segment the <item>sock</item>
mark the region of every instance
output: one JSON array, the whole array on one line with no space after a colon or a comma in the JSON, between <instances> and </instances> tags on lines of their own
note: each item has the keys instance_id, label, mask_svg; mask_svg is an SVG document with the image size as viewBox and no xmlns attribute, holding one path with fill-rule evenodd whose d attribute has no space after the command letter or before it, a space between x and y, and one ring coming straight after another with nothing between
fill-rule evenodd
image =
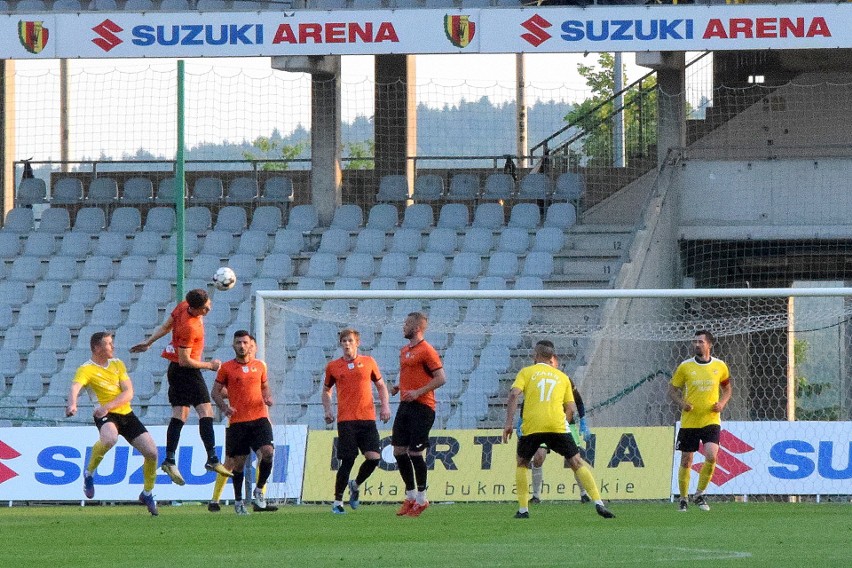
<instances>
[{"instance_id":1,"label":"sock","mask_svg":"<svg viewBox=\"0 0 852 568\"><path fill-rule=\"evenodd\" d=\"M215 481L212 498L212 501L216 502L220 501L221 495L228 478L225 476L218 473Z\"/></svg>"},{"instance_id":2,"label":"sock","mask_svg":"<svg viewBox=\"0 0 852 568\"><path fill-rule=\"evenodd\" d=\"M348 458L342 460L337 472L335 482L335 500L342 501L343 494L348 482L351 471L354 465L354 458Z\"/></svg>"},{"instance_id":3,"label":"sock","mask_svg":"<svg viewBox=\"0 0 852 568\"><path fill-rule=\"evenodd\" d=\"M717 462L713 460L706 459L699 473L697 489L697 493L703 494L711 479Z\"/></svg>"},{"instance_id":4,"label":"sock","mask_svg":"<svg viewBox=\"0 0 852 568\"><path fill-rule=\"evenodd\" d=\"M257 486L263 490L270 475L272 470L273 462L272 455L267 459L261 459L258 466L257 483L256 481Z\"/></svg>"},{"instance_id":5,"label":"sock","mask_svg":"<svg viewBox=\"0 0 852 568\"><path fill-rule=\"evenodd\" d=\"M421 492L425 491L428 485L427 480L428 471L423 455L414 455L410 457L416 481L416 489Z\"/></svg>"},{"instance_id":6,"label":"sock","mask_svg":"<svg viewBox=\"0 0 852 568\"><path fill-rule=\"evenodd\" d=\"M93 445L87 470L89 474L93 474L103 459L110 448L98 440Z\"/></svg>"},{"instance_id":7,"label":"sock","mask_svg":"<svg viewBox=\"0 0 852 568\"><path fill-rule=\"evenodd\" d=\"M580 491L580 495L583 496L588 496L588 492L586 490L582 485L579 480L576 474L576 472L574 475L575 479Z\"/></svg>"},{"instance_id":8,"label":"sock","mask_svg":"<svg viewBox=\"0 0 852 568\"><path fill-rule=\"evenodd\" d=\"M516 471L516 483L518 503L520 512L527 509L529 501L529 469L524 466L517 466Z\"/></svg>"},{"instance_id":9,"label":"sock","mask_svg":"<svg viewBox=\"0 0 852 568\"><path fill-rule=\"evenodd\" d=\"M157 457L149 459L145 459L143 463L143 478L144 482L143 487L144 491L150 493L154 487L157 473Z\"/></svg>"},{"instance_id":10,"label":"sock","mask_svg":"<svg viewBox=\"0 0 852 568\"><path fill-rule=\"evenodd\" d=\"M242 493L244 481L244 474L243 470L234 470L232 480L234 491L235 501L242 501L243 497Z\"/></svg>"},{"instance_id":11,"label":"sock","mask_svg":"<svg viewBox=\"0 0 852 568\"><path fill-rule=\"evenodd\" d=\"M598 504L602 504L600 494L591 470L588 466L584 464L580 468L575 471L575 475L580 484L587 492L590 498Z\"/></svg>"},{"instance_id":12,"label":"sock","mask_svg":"<svg viewBox=\"0 0 852 568\"><path fill-rule=\"evenodd\" d=\"M532 478L532 495L537 498L540 498L543 481L543 467L541 466L537 467L533 465L531 468Z\"/></svg>"},{"instance_id":13,"label":"sock","mask_svg":"<svg viewBox=\"0 0 852 568\"><path fill-rule=\"evenodd\" d=\"M405 499L408 501L415 501L416 499L416 490L412 489L410 490L406 490L405 493Z\"/></svg>"},{"instance_id":14,"label":"sock","mask_svg":"<svg viewBox=\"0 0 852 568\"><path fill-rule=\"evenodd\" d=\"M356 484L360 487L379 465L379 459L366 459L361 465L355 480Z\"/></svg>"},{"instance_id":15,"label":"sock","mask_svg":"<svg viewBox=\"0 0 852 568\"><path fill-rule=\"evenodd\" d=\"M680 495L680 500L686 500L688 496L690 477L691 472L690 468L680 466L678 472L678 484Z\"/></svg>"},{"instance_id":16,"label":"sock","mask_svg":"<svg viewBox=\"0 0 852 568\"><path fill-rule=\"evenodd\" d=\"M333 502L333 506L336 507L342 507L343 505L343 504L342 500L336 500Z\"/></svg>"},{"instance_id":17,"label":"sock","mask_svg":"<svg viewBox=\"0 0 852 568\"><path fill-rule=\"evenodd\" d=\"M415 476L411 458L407 453L399 455L395 456L397 463L398 469L405 486L406 492L415 490Z\"/></svg>"},{"instance_id":18,"label":"sock","mask_svg":"<svg viewBox=\"0 0 852 568\"><path fill-rule=\"evenodd\" d=\"M184 425L184 422L176 418L172 418L169 423L167 430L166 457L166 460L176 464L175 455L177 450L182 429Z\"/></svg>"},{"instance_id":19,"label":"sock","mask_svg":"<svg viewBox=\"0 0 852 568\"><path fill-rule=\"evenodd\" d=\"M199 418L199 431L202 442L207 452L208 460L213 460L218 461L215 451L215 436L212 417Z\"/></svg>"}]
</instances>

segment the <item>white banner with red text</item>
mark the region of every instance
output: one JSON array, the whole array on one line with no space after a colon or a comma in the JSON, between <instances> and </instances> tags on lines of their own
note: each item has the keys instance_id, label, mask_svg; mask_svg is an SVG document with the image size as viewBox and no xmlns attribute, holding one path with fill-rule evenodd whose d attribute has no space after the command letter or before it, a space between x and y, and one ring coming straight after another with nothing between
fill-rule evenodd
<instances>
[{"instance_id":1,"label":"white banner with red text","mask_svg":"<svg viewBox=\"0 0 852 568\"><path fill-rule=\"evenodd\" d=\"M852 494L852 422L723 422L716 467L707 490L707 494L742 495L783 495ZM699 471L704 462L702 454L696 451L692 468L695 473L691 476L690 493L695 491ZM673 461L672 493L677 495L677 472L681 461L678 453Z\"/></svg>"},{"instance_id":2,"label":"white banner with red text","mask_svg":"<svg viewBox=\"0 0 852 568\"><path fill-rule=\"evenodd\" d=\"M846 48L852 47L852 3L831 4L785 4L684 6L542 7L510 9L434 9L335 11L183 12L105 12L13 14L0 16L0 59L111 58L171 58L392 54L509 53L554 53Z\"/></svg>"},{"instance_id":3,"label":"white banner with red text","mask_svg":"<svg viewBox=\"0 0 852 568\"><path fill-rule=\"evenodd\" d=\"M98 438L94 425L90 427L30 427L0 428L0 501L78 501L82 499L83 470L88 462L92 445ZM210 500L216 474L205 470L206 453L200 440L197 426L189 424L183 428L177 458L177 465L186 482L185 486L176 486L159 468L154 493L158 500ZM97 468L95 476L96 500L135 501L143 485L142 456L121 437ZM273 470L267 491L278 497L298 499L301 493L305 460L307 426L274 426L275 452ZM159 447L160 462L165 454L166 426L147 427ZM226 435L224 426L215 426L218 453L221 458Z\"/></svg>"}]
</instances>

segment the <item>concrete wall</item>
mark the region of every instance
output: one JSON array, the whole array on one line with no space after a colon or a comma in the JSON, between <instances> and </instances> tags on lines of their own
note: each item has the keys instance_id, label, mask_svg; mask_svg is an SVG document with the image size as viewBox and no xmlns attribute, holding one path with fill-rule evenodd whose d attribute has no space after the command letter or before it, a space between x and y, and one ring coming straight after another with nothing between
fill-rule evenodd
<instances>
[{"instance_id":1,"label":"concrete wall","mask_svg":"<svg viewBox=\"0 0 852 568\"><path fill-rule=\"evenodd\" d=\"M681 195L677 214L682 238L695 239L826 238L852 236L852 158L822 158L816 159L760 160L686 160L675 172L672 189Z\"/></svg>"}]
</instances>

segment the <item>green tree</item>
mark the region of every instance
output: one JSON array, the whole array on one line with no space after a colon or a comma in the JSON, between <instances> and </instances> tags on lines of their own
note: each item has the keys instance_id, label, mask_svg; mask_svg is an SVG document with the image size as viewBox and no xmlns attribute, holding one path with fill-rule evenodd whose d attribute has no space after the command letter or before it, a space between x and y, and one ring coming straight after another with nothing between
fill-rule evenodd
<instances>
[{"instance_id":1,"label":"green tree","mask_svg":"<svg viewBox=\"0 0 852 568\"><path fill-rule=\"evenodd\" d=\"M300 142L296 144L284 144L283 142L267 137L260 136L252 142L252 146L264 154L259 156L251 151L243 151L244 159L261 161L265 159L282 160L284 161L263 162L261 166L261 170L266 171L284 171L289 169L289 162L298 158L308 146L308 142Z\"/></svg>"},{"instance_id":2,"label":"green tree","mask_svg":"<svg viewBox=\"0 0 852 568\"><path fill-rule=\"evenodd\" d=\"M806 377L799 374L799 369L808 362L810 346L806 340L794 339L794 347L796 398L796 419L800 421L815 420L827 420L832 421L840 419L840 409L838 404L820 408L814 405L815 400L824 393L832 390L833 384L826 382L812 382Z\"/></svg>"},{"instance_id":3,"label":"green tree","mask_svg":"<svg viewBox=\"0 0 852 568\"><path fill-rule=\"evenodd\" d=\"M375 154L375 143L373 139L360 142L350 142L345 145L345 155L350 159L346 161L344 169L351 170L371 170L375 168L374 156Z\"/></svg>"},{"instance_id":4,"label":"green tree","mask_svg":"<svg viewBox=\"0 0 852 568\"><path fill-rule=\"evenodd\" d=\"M610 166L613 162L613 136L616 111L613 100L615 93L614 77L615 59L612 53L600 53L596 66L578 65L578 72L585 80L592 93L591 97L579 104L565 116L565 120L587 134L580 141L584 161L589 165ZM650 77L643 81L641 85L630 88L624 95L624 113L626 153L628 157L636 157L648 155L650 146L656 142L656 121L657 111L656 78ZM624 72L624 84L629 82Z\"/></svg>"}]
</instances>

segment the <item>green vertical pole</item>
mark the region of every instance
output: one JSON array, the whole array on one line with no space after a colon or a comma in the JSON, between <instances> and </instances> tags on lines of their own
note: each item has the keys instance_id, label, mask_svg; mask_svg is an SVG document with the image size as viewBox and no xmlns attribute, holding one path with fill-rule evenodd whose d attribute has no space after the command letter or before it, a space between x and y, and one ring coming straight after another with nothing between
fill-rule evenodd
<instances>
[{"instance_id":1,"label":"green vertical pole","mask_svg":"<svg viewBox=\"0 0 852 568\"><path fill-rule=\"evenodd\" d=\"M184 60L177 60L177 146L175 176L176 235L176 293L178 303L184 299L185 233L185 205L184 201L185 189L185 161L184 151L185 147L184 140L185 135L184 126L185 117L184 100Z\"/></svg>"}]
</instances>

